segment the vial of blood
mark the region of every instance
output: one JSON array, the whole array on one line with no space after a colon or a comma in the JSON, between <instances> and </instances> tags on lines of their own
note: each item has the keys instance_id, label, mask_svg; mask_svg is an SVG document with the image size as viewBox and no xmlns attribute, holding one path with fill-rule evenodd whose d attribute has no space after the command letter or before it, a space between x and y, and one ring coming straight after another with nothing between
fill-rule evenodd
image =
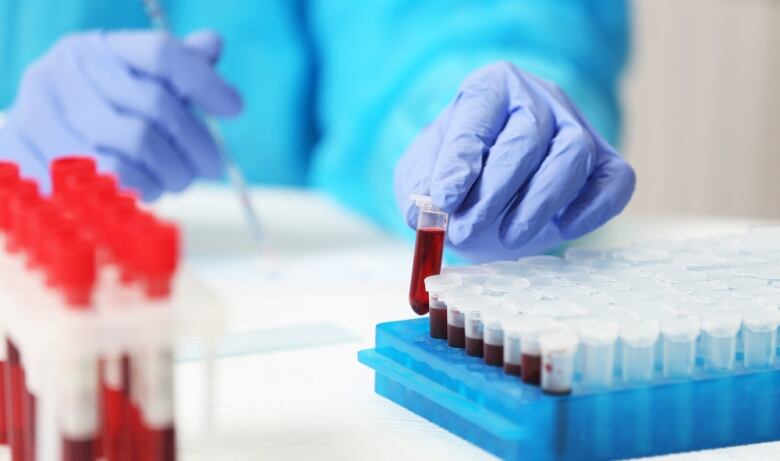
<instances>
[{"instance_id":1,"label":"vial of blood","mask_svg":"<svg viewBox=\"0 0 780 461\"><path fill-rule=\"evenodd\" d=\"M429 295L429 305L430 337L438 339L447 339L447 309L445 301L440 297L445 291L453 289L461 285L462 281L461 277L456 274L442 274L426 277L425 282L426 289Z\"/></svg>"},{"instance_id":2,"label":"vial of blood","mask_svg":"<svg viewBox=\"0 0 780 461\"><path fill-rule=\"evenodd\" d=\"M461 300L476 296L483 292L481 286L463 284L454 288L445 291L439 295L439 299L444 302L447 307L446 312L446 318L447 340L450 347L465 348L465 318L457 304Z\"/></svg>"},{"instance_id":3,"label":"vial of blood","mask_svg":"<svg viewBox=\"0 0 780 461\"><path fill-rule=\"evenodd\" d=\"M411 197L417 205L418 209L417 231L409 297L410 304L415 313L423 315L429 312L429 297L425 287L424 279L432 275L440 274L448 215L434 206L429 196L416 196Z\"/></svg>"},{"instance_id":4,"label":"vial of blood","mask_svg":"<svg viewBox=\"0 0 780 461\"><path fill-rule=\"evenodd\" d=\"M578 344L578 336L572 332L566 331L555 332L542 334L539 339L540 350L542 356L541 387L544 392L552 394L567 394L571 392L574 372L574 359Z\"/></svg>"},{"instance_id":5,"label":"vial of blood","mask_svg":"<svg viewBox=\"0 0 780 461\"><path fill-rule=\"evenodd\" d=\"M486 299L496 301L485 307L482 312L483 335L484 341L484 352L485 362L487 365L501 367L504 365L504 331L503 324L509 313L501 304L498 298L488 298Z\"/></svg>"},{"instance_id":6,"label":"vial of blood","mask_svg":"<svg viewBox=\"0 0 780 461\"><path fill-rule=\"evenodd\" d=\"M480 305L481 298L466 298L459 303L464 313L464 318L465 350L467 355L475 357L483 357L483 332L481 316L482 306Z\"/></svg>"},{"instance_id":7,"label":"vial of blood","mask_svg":"<svg viewBox=\"0 0 780 461\"><path fill-rule=\"evenodd\" d=\"M63 459L75 461L91 461L95 459L96 446L99 435L99 365L97 357L92 354L79 351L70 355L61 362L63 369L61 387L58 403ZM96 271L95 250L93 246L77 237L67 234L60 234L52 253L50 261L58 289L62 292L67 308L74 313L91 309L92 294L96 279Z\"/></svg>"},{"instance_id":8,"label":"vial of blood","mask_svg":"<svg viewBox=\"0 0 780 461\"><path fill-rule=\"evenodd\" d=\"M515 327L521 338L521 374L522 380L526 383L539 385L541 381L541 352L539 344L539 337L541 334L557 330L561 328L561 324L548 317L530 315L523 318L522 322Z\"/></svg>"},{"instance_id":9,"label":"vial of blood","mask_svg":"<svg viewBox=\"0 0 780 461\"><path fill-rule=\"evenodd\" d=\"M504 355L503 359L504 365L504 372L507 374L521 377L521 345L520 332L522 329L523 314L516 314L509 317L504 323Z\"/></svg>"}]
</instances>

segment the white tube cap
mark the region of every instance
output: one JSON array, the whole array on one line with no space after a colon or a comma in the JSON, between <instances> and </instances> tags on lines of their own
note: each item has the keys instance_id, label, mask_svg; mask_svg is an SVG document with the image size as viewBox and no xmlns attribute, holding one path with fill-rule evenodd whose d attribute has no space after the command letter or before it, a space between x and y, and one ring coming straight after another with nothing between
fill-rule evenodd
<instances>
[{"instance_id":1,"label":"white tube cap","mask_svg":"<svg viewBox=\"0 0 780 461\"><path fill-rule=\"evenodd\" d=\"M459 286L462 284L462 277L457 274L441 274L437 275L433 275L425 278L424 282L426 287L426 292L438 294L448 290L450 290Z\"/></svg>"},{"instance_id":2,"label":"white tube cap","mask_svg":"<svg viewBox=\"0 0 780 461\"><path fill-rule=\"evenodd\" d=\"M613 345L617 339L619 331L618 325L615 321L594 318L585 320L578 325L578 332L583 343L594 346L606 346Z\"/></svg>"},{"instance_id":3,"label":"white tube cap","mask_svg":"<svg viewBox=\"0 0 780 461\"><path fill-rule=\"evenodd\" d=\"M736 312L722 311L715 311L702 316L701 321L701 327L704 332L711 336L720 337L731 337L736 335L742 323L742 315Z\"/></svg>"},{"instance_id":4,"label":"white tube cap","mask_svg":"<svg viewBox=\"0 0 780 461\"><path fill-rule=\"evenodd\" d=\"M651 319L635 319L637 320L625 321L620 324L620 337L623 343L633 347L649 347L653 345L657 342L660 332L660 327L659 322Z\"/></svg>"},{"instance_id":5,"label":"white tube cap","mask_svg":"<svg viewBox=\"0 0 780 461\"><path fill-rule=\"evenodd\" d=\"M662 332L665 337L673 341L692 341L699 335L700 329L700 318L693 316L687 316L681 315L665 319L662 324Z\"/></svg>"}]
</instances>

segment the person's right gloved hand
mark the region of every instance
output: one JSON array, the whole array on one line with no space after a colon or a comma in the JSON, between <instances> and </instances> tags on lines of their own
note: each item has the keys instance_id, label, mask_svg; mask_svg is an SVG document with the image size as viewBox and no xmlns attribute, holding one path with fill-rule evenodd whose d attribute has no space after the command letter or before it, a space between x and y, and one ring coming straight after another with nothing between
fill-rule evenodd
<instances>
[{"instance_id":1,"label":"person's right gloved hand","mask_svg":"<svg viewBox=\"0 0 780 461\"><path fill-rule=\"evenodd\" d=\"M222 167L215 143L203 124L193 113L192 105L206 113L222 117L236 116L243 109L239 93L221 78L213 67L221 52L221 41L216 33L209 31L197 32L181 40L159 31L122 31L118 32L91 32L65 36L25 72L16 99L5 124L0 129L0 156L16 161L28 175L33 175L47 188L46 166L54 158L68 154L94 154L101 170L115 172L124 185L136 189L148 201L165 191L181 191L197 177L215 178L221 175Z\"/></svg>"},{"instance_id":2,"label":"person's right gloved hand","mask_svg":"<svg viewBox=\"0 0 780 461\"><path fill-rule=\"evenodd\" d=\"M625 207L635 189L635 175L631 167L589 124L570 100L557 86L525 72L508 63L498 63L476 70L464 80L455 99L434 122L422 131L399 161L395 171L395 187L396 199L409 226L415 228L417 212L409 194L430 195L435 206L451 214L447 234L449 245L462 256L473 261L508 259L541 252L564 241L579 237L602 225Z\"/></svg>"}]
</instances>

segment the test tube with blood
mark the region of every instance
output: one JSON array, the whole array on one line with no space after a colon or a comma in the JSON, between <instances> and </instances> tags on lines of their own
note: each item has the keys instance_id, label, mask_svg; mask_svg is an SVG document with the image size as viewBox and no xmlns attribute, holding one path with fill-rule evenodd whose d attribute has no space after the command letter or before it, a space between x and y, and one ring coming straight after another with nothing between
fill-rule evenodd
<instances>
[{"instance_id":1,"label":"test tube with blood","mask_svg":"<svg viewBox=\"0 0 780 461\"><path fill-rule=\"evenodd\" d=\"M447 307L445 302L441 298L441 294L448 290L461 286L462 280L458 274L441 274L429 276L425 280L425 285L429 295L429 308L430 336L437 339L447 339Z\"/></svg>"},{"instance_id":2,"label":"test tube with blood","mask_svg":"<svg viewBox=\"0 0 780 461\"><path fill-rule=\"evenodd\" d=\"M570 331L563 330L544 334L539 337L539 344L542 358L541 387L545 393L562 395L571 393L574 373L574 359L579 341L578 336Z\"/></svg>"},{"instance_id":3,"label":"test tube with blood","mask_svg":"<svg viewBox=\"0 0 780 461\"><path fill-rule=\"evenodd\" d=\"M173 390L173 353L170 345L150 345L137 352L133 362L132 373L137 374L132 377L133 388L137 385L137 395L142 427L142 459L154 461L171 461L175 459L174 397ZM138 233L135 250L138 257L137 264L146 298L149 303L164 302L170 297L173 278L179 262L179 233L177 227L170 223L156 222L144 224L149 227L143 232Z\"/></svg>"},{"instance_id":4,"label":"test tube with blood","mask_svg":"<svg viewBox=\"0 0 780 461\"><path fill-rule=\"evenodd\" d=\"M502 304L499 298L486 298L495 300L495 302L485 307L482 312L482 318L484 350L483 354L487 365L499 367L504 366L504 341L505 333L503 323L510 313Z\"/></svg>"},{"instance_id":5,"label":"test tube with blood","mask_svg":"<svg viewBox=\"0 0 780 461\"><path fill-rule=\"evenodd\" d=\"M75 348L60 365L63 371L58 398L58 409L60 430L62 435L62 449L63 459L71 461L94 461L99 434L99 424L98 359L92 351ZM57 238L51 258L56 286L61 291L67 307L75 315L91 309L93 291L96 278L95 255L94 247L80 238L61 233Z\"/></svg>"},{"instance_id":6,"label":"test tube with blood","mask_svg":"<svg viewBox=\"0 0 780 461\"><path fill-rule=\"evenodd\" d=\"M527 315L523 317L522 321L515 326L515 330L520 335L521 361L521 375L523 382L531 384L539 385L541 381L541 351L539 343L539 337L541 334L557 330L562 327L560 323L548 317Z\"/></svg>"},{"instance_id":7,"label":"test tube with blood","mask_svg":"<svg viewBox=\"0 0 780 461\"><path fill-rule=\"evenodd\" d=\"M424 281L428 276L440 274L448 215L434 206L430 197L415 195L411 196L418 208L417 230L414 256L409 295L409 303L416 314L421 315L428 313L429 307L429 298Z\"/></svg>"},{"instance_id":8,"label":"test tube with blood","mask_svg":"<svg viewBox=\"0 0 780 461\"><path fill-rule=\"evenodd\" d=\"M447 339L449 347L465 348L465 319L464 314L457 304L462 299L477 296L482 292L482 287L475 285L461 285L457 287L443 292L439 297L447 306Z\"/></svg>"},{"instance_id":9,"label":"test tube with blood","mask_svg":"<svg viewBox=\"0 0 780 461\"><path fill-rule=\"evenodd\" d=\"M9 227L9 214L8 204L11 192L20 179L18 167L14 164L9 162L0 161L0 252L5 246L5 240ZM8 414L8 406L10 402L6 400L6 375L8 372L8 359L6 343L5 329L4 325L0 324L0 445L8 444L8 425L9 421Z\"/></svg>"}]
</instances>

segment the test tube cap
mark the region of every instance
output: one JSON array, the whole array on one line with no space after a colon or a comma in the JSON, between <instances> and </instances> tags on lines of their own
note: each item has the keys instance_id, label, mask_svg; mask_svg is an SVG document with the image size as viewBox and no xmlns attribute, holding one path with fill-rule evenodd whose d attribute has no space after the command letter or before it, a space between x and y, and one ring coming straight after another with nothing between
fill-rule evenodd
<instances>
[{"instance_id":1,"label":"test tube cap","mask_svg":"<svg viewBox=\"0 0 780 461\"><path fill-rule=\"evenodd\" d=\"M512 316L512 312L506 308L502 302L497 302L483 310L482 315L483 324L493 328L501 328L506 320Z\"/></svg>"},{"instance_id":2,"label":"test tube cap","mask_svg":"<svg viewBox=\"0 0 780 461\"><path fill-rule=\"evenodd\" d=\"M542 354L556 353L569 355L575 353L579 344L579 338L574 332L563 329L561 330L553 331L544 333L539 336L539 347Z\"/></svg>"},{"instance_id":3,"label":"test tube cap","mask_svg":"<svg viewBox=\"0 0 780 461\"><path fill-rule=\"evenodd\" d=\"M501 293L507 293L524 290L529 287L530 283L526 278L501 275L496 275L488 278L485 282L485 289L491 291Z\"/></svg>"},{"instance_id":4,"label":"test tube cap","mask_svg":"<svg viewBox=\"0 0 780 461\"><path fill-rule=\"evenodd\" d=\"M615 343L619 333L618 323L611 320L592 318L585 320L578 325L578 332L583 343L594 346L607 346Z\"/></svg>"},{"instance_id":5,"label":"test tube cap","mask_svg":"<svg viewBox=\"0 0 780 461\"><path fill-rule=\"evenodd\" d=\"M451 303L455 300L462 298L480 295L483 291L481 286L471 285L460 285L444 291L439 294L439 298L449 305Z\"/></svg>"},{"instance_id":6,"label":"test tube cap","mask_svg":"<svg viewBox=\"0 0 780 461\"><path fill-rule=\"evenodd\" d=\"M661 326L662 332L665 337L673 341L692 341L699 335L700 329L700 320L697 316L678 315L664 320Z\"/></svg>"},{"instance_id":7,"label":"test tube cap","mask_svg":"<svg viewBox=\"0 0 780 461\"><path fill-rule=\"evenodd\" d=\"M447 290L450 290L461 285L462 283L462 277L456 273L449 273L445 274L432 275L424 279L426 290L430 293L441 293Z\"/></svg>"},{"instance_id":8,"label":"test tube cap","mask_svg":"<svg viewBox=\"0 0 780 461\"><path fill-rule=\"evenodd\" d=\"M560 265L564 263L564 259L560 257L551 255L536 255L532 256L529 256L518 259L518 263L524 265L540 267L541 268Z\"/></svg>"},{"instance_id":9,"label":"test tube cap","mask_svg":"<svg viewBox=\"0 0 780 461\"><path fill-rule=\"evenodd\" d=\"M706 314L701 317L701 327L704 332L711 336L720 337L731 337L736 335L741 326L742 320L742 316L739 312L719 311L714 311Z\"/></svg>"},{"instance_id":10,"label":"test tube cap","mask_svg":"<svg viewBox=\"0 0 780 461\"><path fill-rule=\"evenodd\" d=\"M451 301L455 308L467 314L472 313L472 315L476 315L487 310L497 308L500 304L499 300L491 296L477 295L467 296L455 299Z\"/></svg>"},{"instance_id":11,"label":"test tube cap","mask_svg":"<svg viewBox=\"0 0 780 461\"><path fill-rule=\"evenodd\" d=\"M744 327L752 331L761 332L768 332L773 331L777 328L778 322L780 319L780 311L772 308L761 308L746 311L744 312L743 321Z\"/></svg>"},{"instance_id":12,"label":"test tube cap","mask_svg":"<svg viewBox=\"0 0 780 461\"><path fill-rule=\"evenodd\" d=\"M657 341L660 334L660 323L652 319L642 318L641 319L627 320L620 323L620 337L623 343L635 347L648 347L654 345Z\"/></svg>"},{"instance_id":13,"label":"test tube cap","mask_svg":"<svg viewBox=\"0 0 780 461\"><path fill-rule=\"evenodd\" d=\"M410 194L410 198L415 204L418 208L423 209L434 209L433 201L431 196L422 194Z\"/></svg>"},{"instance_id":14,"label":"test tube cap","mask_svg":"<svg viewBox=\"0 0 780 461\"><path fill-rule=\"evenodd\" d=\"M572 302L558 299L541 299L536 305L536 307L541 314L557 319L577 317L583 317L589 313L589 309Z\"/></svg>"},{"instance_id":15,"label":"test tube cap","mask_svg":"<svg viewBox=\"0 0 780 461\"><path fill-rule=\"evenodd\" d=\"M19 178L19 167L14 163L0 160L0 185L11 182L16 182Z\"/></svg>"},{"instance_id":16,"label":"test tube cap","mask_svg":"<svg viewBox=\"0 0 780 461\"><path fill-rule=\"evenodd\" d=\"M94 159L88 156L70 155L59 157L51 162L50 167L53 190L55 195L65 193L70 185L68 183L74 178L86 179L92 177L96 174L96 163Z\"/></svg>"}]
</instances>

